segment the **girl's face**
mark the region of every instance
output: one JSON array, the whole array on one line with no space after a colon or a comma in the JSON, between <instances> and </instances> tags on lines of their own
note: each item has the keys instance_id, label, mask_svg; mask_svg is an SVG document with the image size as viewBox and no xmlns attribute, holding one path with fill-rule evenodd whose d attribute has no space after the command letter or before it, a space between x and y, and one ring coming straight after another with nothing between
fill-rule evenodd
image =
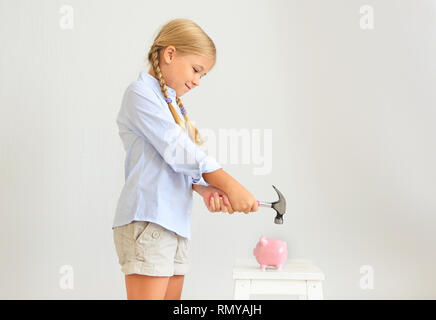
<instances>
[{"instance_id":1,"label":"girl's face","mask_svg":"<svg viewBox=\"0 0 436 320\"><path fill-rule=\"evenodd\" d=\"M162 53L160 59L160 69L167 85L175 90L178 97L182 96L187 92L200 85L200 79L213 67L213 61L203 56L194 54L182 54L176 51L175 47L169 45ZM149 73L157 79L152 67L149 72Z\"/></svg>"}]
</instances>

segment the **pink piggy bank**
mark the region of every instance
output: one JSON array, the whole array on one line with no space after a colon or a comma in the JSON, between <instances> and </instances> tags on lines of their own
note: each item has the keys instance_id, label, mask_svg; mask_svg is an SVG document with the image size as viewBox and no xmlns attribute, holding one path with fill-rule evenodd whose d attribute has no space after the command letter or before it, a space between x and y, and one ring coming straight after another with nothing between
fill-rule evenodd
<instances>
[{"instance_id":1,"label":"pink piggy bank","mask_svg":"<svg viewBox=\"0 0 436 320\"><path fill-rule=\"evenodd\" d=\"M266 266L275 266L279 270L281 270L287 259L287 249L286 242L278 239L270 238L266 238L262 235L256 247L253 251L253 253L257 261L260 265L262 270L265 271Z\"/></svg>"}]
</instances>

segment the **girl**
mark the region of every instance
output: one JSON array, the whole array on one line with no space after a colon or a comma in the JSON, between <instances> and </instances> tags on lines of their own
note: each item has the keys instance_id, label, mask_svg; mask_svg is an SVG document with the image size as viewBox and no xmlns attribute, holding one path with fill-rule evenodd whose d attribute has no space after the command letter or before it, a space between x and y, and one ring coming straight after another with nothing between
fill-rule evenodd
<instances>
[{"instance_id":1,"label":"girl","mask_svg":"<svg viewBox=\"0 0 436 320\"><path fill-rule=\"evenodd\" d=\"M199 133L190 120L180 98L184 94L200 85L200 79L214 67L216 60L216 51L214 43L198 25L188 19L174 19L162 27L148 53L148 61L151 66L149 72L141 72L138 78L126 88L117 120L121 139L126 152L125 167L125 183L118 201L113 226L114 241L119 263L124 274L128 299L180 299L184 278L189 269L188 254L188 243L190 239L190 214L193 190L202 196L207 207L212 212L253 212L258 210L256 198L232 177L211 157L205 154L199 147L203 142ZM172 157L175 150L181 159Z\"/></svg>"}]
</instances>

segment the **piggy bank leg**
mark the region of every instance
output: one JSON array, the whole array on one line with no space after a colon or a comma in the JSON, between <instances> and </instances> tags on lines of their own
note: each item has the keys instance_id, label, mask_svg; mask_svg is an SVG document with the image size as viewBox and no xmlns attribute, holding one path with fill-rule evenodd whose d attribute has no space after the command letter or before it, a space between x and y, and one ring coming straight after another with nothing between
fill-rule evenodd
<instances>
[{"instance_id":1,"label":"piggy bank leg","mask_svg":"<svg viewBox=\"0 0 436 320\"><path fill-rule=\"evenodd\" d=\"M262 265L261 263L261 267L262 271L265 271L266 267L266 265Z\"/></svg>"},{"instance_id":2,"label":"piggy bank leg","mask_svg":"<svg viewBox=\"0 0 436 320\"><path fill-rule=\"evenodd\" d=\"M282 264L278 264L280 265L276 265L277 270L282 270Z\"/></svg>"}]
</instances>

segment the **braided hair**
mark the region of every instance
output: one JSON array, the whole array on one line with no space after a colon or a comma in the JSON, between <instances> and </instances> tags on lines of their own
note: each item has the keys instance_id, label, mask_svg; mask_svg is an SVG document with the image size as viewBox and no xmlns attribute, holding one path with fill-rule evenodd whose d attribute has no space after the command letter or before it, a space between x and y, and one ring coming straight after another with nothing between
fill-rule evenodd
<instances>
[{"instance_id":1,"label":"braided hair","mask_svg":"<svg viewBox=\"0 0 436 320\"><path fill-rule=\"evenodd\" d=\"M204 142L195 126L194 126L186 112L180 97L176 97L177 103L182 112L186 123L186 127L175 110L169 97L165 81L162 74L159 63L160 53L165 48L170 45L174 46L180 53L188 53L202 55L211 59L214 66L216 59L216 51L214 43L204 31L196 24L191 20L179 18L181 19L173 19L163 26L155 38L153 43L147 55L148 61L153 69L154 73L157 77L161 90L167 102L171 113L176 123L184 130L188 129L188 134L192 141L198 145L203 145Z\"/></svg>"}]
</instances>

